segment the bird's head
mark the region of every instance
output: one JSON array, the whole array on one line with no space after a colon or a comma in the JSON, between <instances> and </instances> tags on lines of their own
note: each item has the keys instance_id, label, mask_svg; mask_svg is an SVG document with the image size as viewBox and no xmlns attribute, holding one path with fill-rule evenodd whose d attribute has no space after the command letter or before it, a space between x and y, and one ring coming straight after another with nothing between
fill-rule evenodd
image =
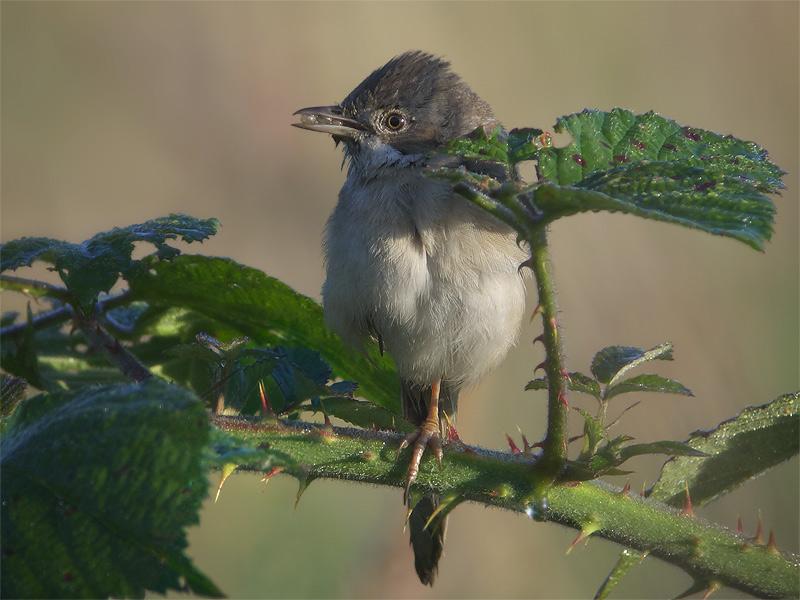
<instances>
[{"instance_id":1,"label":"bird's head","mask_svg":"<svg viewBox=\"0 0 800 600\"><path fill-rule=\"evenodd\" d=\"M371 166L409 164L409 157L425 153L451 140L467 134L482 126L493 126L497 123L489 105L473 92L461 78L450 70L449 62L421 51L412 51L393 58L362 81L340 104L305 108L295 112L301 119L295 126L332 135L335 141L343 143L346 155L355 169L367 169Z\"/></svg>"}]
</instances>

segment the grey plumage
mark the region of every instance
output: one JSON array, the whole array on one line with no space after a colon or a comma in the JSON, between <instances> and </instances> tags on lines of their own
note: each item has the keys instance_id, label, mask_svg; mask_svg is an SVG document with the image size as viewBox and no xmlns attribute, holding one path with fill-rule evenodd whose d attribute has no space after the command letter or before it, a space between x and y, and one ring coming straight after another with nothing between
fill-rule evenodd
<instances>
[{"instance_id":1,"label":"grey plumage","mask_svg":"<svg viewBox=\"0 0 800 600\"><path fill-rule=\"evenodd\" d=\"M325 234L326 278L322 291L326 323L346 340L359 346L377 338L395 361L402 381L404 413L411 422L421 426L426 419L432 383L441 380L442 391L439 411L454 415L460 389L475 383L500 362L515 341L524 308L524 283L517 268L528 254L517 246L515 231L453 193L447 183L425 176L423 170L431 150L480 126L493 127L498 124L488 104L478 97L450 68L446 61L421 52L409 52L393 59L367 77L340 105L302 109L300 127L330 133L343 144L349 171ZM417 571L423 583L432 583L443 544L444 520L423 532L424 525L437 503L430 496L417 506L410 521Z\"/></svg>"}]
</instances>

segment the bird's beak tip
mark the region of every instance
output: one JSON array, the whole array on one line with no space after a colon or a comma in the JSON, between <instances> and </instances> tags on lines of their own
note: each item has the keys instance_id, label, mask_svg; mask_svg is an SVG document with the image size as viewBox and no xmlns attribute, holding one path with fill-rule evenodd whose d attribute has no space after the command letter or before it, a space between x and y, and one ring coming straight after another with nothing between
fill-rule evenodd
<instances>
[{"instance_id":1,"label":"bird's beak tip","mask_svg":"<svg viewBox=\"0 0 800 600\"><path fill-rule=\"evenodd\" d=\"M298 128L346 137L353 137L366 129L361 123L356 120L343 116L341 107L337 105L302 108L293 113L293 116L299 116L299 122L291 124Z\"/></svg>"}]
</instances>

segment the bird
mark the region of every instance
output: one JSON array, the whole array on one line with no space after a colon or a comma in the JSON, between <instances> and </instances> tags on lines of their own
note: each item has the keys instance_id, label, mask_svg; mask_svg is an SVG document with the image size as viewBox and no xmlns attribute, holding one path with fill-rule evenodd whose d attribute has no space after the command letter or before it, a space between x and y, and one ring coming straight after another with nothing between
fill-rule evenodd
<instances>
[{"instance_id":1,"label":"bird","mask_svg":"<svg viewBox=\"0 0 800 600\"><path fill-rule=\"evenodd\" d=\"M525 280L518 267L530 255L513 229L452 191L451 184L425 173L437 149L480 128L491 130L501 126L490 106L469 87L444 58L417 50L397 55L365 78L338 104L304 108L295 112L299 128L329 134L343 150L348 173L324 232L325 276L322 292L324 320L344 341L359 348L375 342L393 358L400 378L402 413L417 429L401 443L401 449L413 446L407 470L404 500L408 505L424 451L429 447L441 463L445 421L454 421L459 395L498 365L516 341L525 308ZM435 513L441 499L428 492L413 507L408 522L417 575L423 584L433 585L444 546L446 520Z\"/></svg>"}]
</instances>

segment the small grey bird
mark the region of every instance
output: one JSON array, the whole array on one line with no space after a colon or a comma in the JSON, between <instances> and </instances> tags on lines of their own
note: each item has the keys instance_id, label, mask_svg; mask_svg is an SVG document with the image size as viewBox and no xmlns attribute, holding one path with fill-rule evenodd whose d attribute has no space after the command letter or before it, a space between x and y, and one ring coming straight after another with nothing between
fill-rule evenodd
<instances>
[{"instance_id":1,"label":"small grey bird","mask_svg":"<svg viewBox=\"0 0 800 600\"><path fill-rule=\"evenodd\" d=\"M414 444L407 475L405 501L409 503L409 488L416 478L424 449L429 445L441 461L442 415L454 418L459 391L473 384L499 363L515 342L524 310L525 286L518 268L528 254L516 244L516 232L451 191L450 184L426 176L423 170L432 151L451 140L470 133L480 126L492 128L498 125L491 108L454 73L445 60L416 50L396 57L367 77L338 105L299 109L300 128L331 134L337 144L343 143L348 175L328 224L325 237L326 277L322 292L325 318L330 327L354 346L375 340L394 358L401 379L403 414L419 428L402 445ZM425 528L439 501L429 494L416 504L409 521L416 570L423 583L432 585L444 544L445 522L440 518Z\"/></svg>"}]
</instances>

